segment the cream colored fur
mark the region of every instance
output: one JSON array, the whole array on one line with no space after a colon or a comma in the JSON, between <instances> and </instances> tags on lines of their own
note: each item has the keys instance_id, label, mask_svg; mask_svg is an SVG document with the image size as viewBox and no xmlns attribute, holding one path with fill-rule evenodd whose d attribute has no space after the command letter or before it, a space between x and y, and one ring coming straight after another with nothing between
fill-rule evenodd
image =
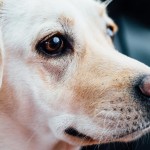
<instances>
[{"instance_id":1,"label":"cream colored fur","mask_svg":"<svg viewBox=\"0 0 150 150\"><path fill-rule=\"evenodd\" d=\"M2 35L0 44L1 48L1 59L0 63L1 67L1 79L3 73L3 80L0 93L0 150L78 150L82 146L109 142L118 141L128 141L133 140L139 137L150 129L140 130L132 134L133 123L136 117L137 127L139 127L141 122L146 126L147 124L144 119L142 114L143 110L140 106L135 97L129 92L132 88L132 81L136 79L140 74L150 74L150 68L139 62L123 55L116 51L113 45L110 37L106 33L107 25L112 26L115 33L117 27L107 15L103 4L90 0L4 0L1 13L1 29ZM66 33L73 39L73 53L57 58L45 58L36 51L35 45L44 37L56 32ZM82 139L65 134L65 129L72 127L91 138L91 140ZM130 115L130 121L126 120ZM127 128L129 132L127 136L126 133ZM128 109L132 109L131 113Z\"/></svg>"}]
</instances>

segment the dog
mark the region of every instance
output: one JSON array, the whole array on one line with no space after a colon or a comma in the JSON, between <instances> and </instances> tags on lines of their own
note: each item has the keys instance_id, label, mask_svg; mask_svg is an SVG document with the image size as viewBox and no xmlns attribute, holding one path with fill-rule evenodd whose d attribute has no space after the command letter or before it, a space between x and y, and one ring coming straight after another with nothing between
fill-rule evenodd
<instances>
[{"instance_id":1,"label":"dog","mask_svg":"<svg viewBox=\"0 0 150 150\"><path fill-rule=\"evenodd\" d=\"M118 52L113 45L112 39L117 29L117 27L111 18L108 17L106 10L108 2L101 2L93 0L3 0L1 6L0 21L1 25L0 42L1 55L0 68L1 87L0 94L0 150L78 150L83 146L105 143L116 142L128 142L137 139L150 130L150 68L143 64Z\"/></svg>"}]
</instances>

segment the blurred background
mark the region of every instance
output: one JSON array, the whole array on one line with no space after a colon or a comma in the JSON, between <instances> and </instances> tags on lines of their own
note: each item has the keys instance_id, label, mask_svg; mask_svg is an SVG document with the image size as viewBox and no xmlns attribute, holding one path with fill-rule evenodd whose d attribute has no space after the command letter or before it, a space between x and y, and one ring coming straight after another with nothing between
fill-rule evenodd
<instances>
[{"instance_id":1,"label":"blurred background","mask_svg":"<svg viewBox=\"0 0 150 150\"><path fill-rule=\"evenodd\" d=\"M114 41L115 44L117 49L126 55L127 55L140 61L150 66L150 0L113 0L113 2L109 5L108 10L108 12L109 16L113 18L117 24L119 28L119 32L117 34ZM150 134L147 134L140 139L134 142L128 143L113 143L109 144L90 147L87 147L82 150L150 150Z\"/></svg>"}]
</instances>

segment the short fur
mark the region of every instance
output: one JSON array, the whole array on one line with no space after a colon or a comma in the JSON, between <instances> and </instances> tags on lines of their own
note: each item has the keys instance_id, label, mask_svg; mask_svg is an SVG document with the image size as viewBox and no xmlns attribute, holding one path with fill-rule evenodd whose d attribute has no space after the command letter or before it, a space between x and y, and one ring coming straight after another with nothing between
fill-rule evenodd
<instances>
[{"instance_id":1,"label":"short fur","mask_svg":"<svg viewBox=\"0 0 150 150\"><path fill-rule=\"evenodd\" d=\"M1 13L1 30L2 34L0 43L1 51L0 59L2 84L0 94L0 150L79 150L81 146L117 141L128 141L136 139L149 130L149 123L147 109L145 105L140 103L138 98L133 91L134 84L138 78L142 75L150 74L150 68L139 62L121 54L115 50L111 39L107 33L107 26L111 26L115 33L117 29L115 24L107 15L103 4L92 0L4 0ZM66 34L70 37L68 42L72 43L72 50L67 54L58 58L49 58L39 53L36 48L37 43L46 36L58 32L63 35ZM88 137L80 138L69 135L64 131L69 128L73 128Z\"/></svg>"}]
</instances>

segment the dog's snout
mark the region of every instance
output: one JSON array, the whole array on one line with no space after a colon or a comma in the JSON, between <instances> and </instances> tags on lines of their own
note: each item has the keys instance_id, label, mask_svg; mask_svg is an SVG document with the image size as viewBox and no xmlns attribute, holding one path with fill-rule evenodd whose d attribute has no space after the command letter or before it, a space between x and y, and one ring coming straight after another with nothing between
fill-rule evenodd
<instances>
[{"instance_id":1,"label":"dog's snout","mask_svg":"<svg viewBox=\"0 0 150 150\"><path fill-rule=\"evenodd\" d=\"M140 91L144 96L149 97L150 97L150 75L146 75L148 76L144 76L141 80L138 86L140 90Z\"/></svg>"}]
</instances>

